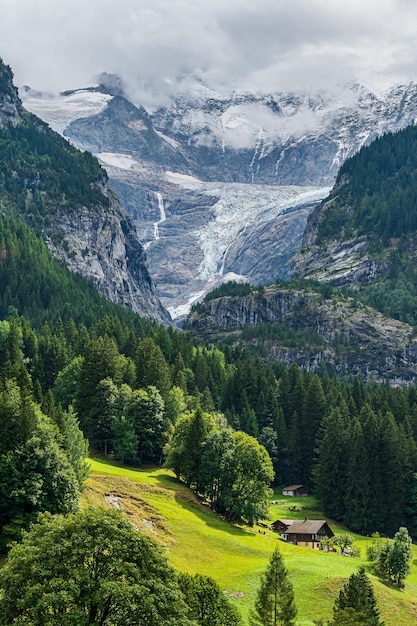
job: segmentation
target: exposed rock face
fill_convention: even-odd
[[[358,84],[347,86],[336,93],[300,91],[266,95],[245,93],[223,94],[204,89],[189,90],[169,105],[154,112],[151,117],[154,128],[186,148],[188,157],[195,167],[193,174],[206,180],[216,180],[283,185],[328,185],[332,183],[341,164],[361,147],[385,132],[397,130],[413,123],[417,113],[417,86],[413,84],[394,87],[379,97]]]
[[[355,303],[351,299],[341,300],[327,300],[319,293],[268,287],[261,296],[256,292],[246,297],[224,297],[199,305],[199,311],[190,315],[187,325],[191,332],[207,338],[242,342],[241,330],[247,326],[257,326],[263,323],[271,324],[278,322],[293,330],[306,332],[298,347],[287,347],[284,340],[264,339],[266,358],[289,365],[294,362],[300,366],[313,371],[324,363],[332,365],[338,375],[357,375],[368,381],[371,377],[377,381],[393,384],[405,384],[417,380],[417,342],[411,326],[385,317],[371,308]],[[247,343],[259,344],[259,339],[251,339]]]
[[[132,218],[148,254],[150,271],[165,305],[174,313],[195,299],[230,271],[256,284],[265,284],[280,278],[291,278],[291,259],[300,249],[303,229],[314,204],[303,199],[294,211],[284,211],[277,196],[277,210],[259,218],[257,213],[251,222],[246,211],[250,190],[257,185],[258,205],[270,203],[271,189],[279,190],[288,185],[331,187],[341,164],[362,146],[384,132],[397,130],[413,123],[417,115],[417,85],[399,86],[379,96],[358,85],[350,85],[336,93],[279,93],[275,94],[223,93],[201,84],[196,84],[166,106],[147,111],[139,104],[135,106],[125,98],[119,88],[115,91],[102,88],[102,103],[97,106],[97,91],[83,90],[57,99],[56,110],[51,113],[51,100],[28,96],[27,106],[82,148],[97,154],[109,174],[110,180]],[[354,260],[343,263],[345,251],[329,249],[326,259],[317,256],[316,267],[312,261],[311,272],[318,272],[325,262],[336,284],[345,284],[351,276],[376,271],[373,261],[365,256],[360,244]],[[218,207],[225,204],[224,185],[231,187],[227,198],[230,208],[226,229],[236,226],[233,240],[218,236]],[[200,179],[205,187],[190,189],[167,180],[167,171]],[[237,186],[245,184],[249,192],[238,199],[239,211],[231,200]],[[162,224],[156,193],[162,194],[166,216]],[[309,271],[294,266],[296,275],[311,275]],[[209,255],[213,263],[210,277],[205,270]],[[68,112],[82,110],[82,114],[70,116]],[[221,195],[209,185],[223,188]],[[153,235],[158,222],[158,238]],[[295,206],[289,202],[284,209]]]
[[[95,284],[99,292],[111,300],[125,305],[144,316],[154,318],[158,321],[168,323],[171,319],[169,313],[161,304],[154,285],[149,275],[146,254],[139,240],[135,229],[127,213],[123,209],[115,195],[104,182],[105,178],[103,171],[102,182],[92,180],[90,184],[100,188],[103,202],[89,208],[77,205],[66,206],[64,210],[52,210],[48,216],[48,229],[40,232],[55,258],[64,261],[69,269],[82,275]],[[0,60],[0,128],[5,125],[31,124],[33,119],[23,108],[14,85],[12,71]],[[52,132],[43,124],[39,132]],[[25,216],[30,221],[32,217]]]
[[[242,233],[227,250],[224,266],[224,273],[230,272],[245,276],[251,284],[258,285],[273,283],[279,278],[286,280],[290,278],[292,270],[291,263],[294,253],[298,249],[309,215],[315,204],[307,203],[299,206],[294,209],[290,209],[267,222],[251,226]]]
[[[22,109],[22,107],[16,87],[13,84],[13,74],[10,68],[0,60],[0,127],[5,123],[9,123],[15,126],[19,123],[19,115]]]
[[[74,211],[68,220],[62,219],[53,223],[54,238],[45,237],[48,246],[55,257],[65,262],[69,269],[82,275],[95,284],[99,292],[109,299],[127,306],[141,315],[154,318],[158,321],[167,323],[170,319],[169,314],[161,304],[154,285],[149,275],[146,254],[138,239],[130,219],[114,196],[110,195],[110,208],[99,207],[95,210],[80,208]]]
[[[337,286],[352,286],[363,280],[372,281],[386,273],[388,265],[385,254],[378,257],[370,254],[368,241],[367,237],[363,236],[347,241],[332,241],[317,245],[317,229],[326,211],[331,205],[332,200],[318,204],[308,217],[306,228],[302,241],[301,251],[291,261],[291,274],[293,278],[315,279],[321,282],[327,282]]]

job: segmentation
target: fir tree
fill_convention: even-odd
[[[281,555],[278,548],[276,548],[271,558],[267,568],[261,579],[261,583],[254,609],[251,614],[250,621],[250,626],[293,626],[297,612],[292,585],[288,577],[288,573],[286,569]]]
[[[364,624],[368,626],[382,626],[385,624],[379,618],[379,613],[372,585],[363,568],[361,568],[358,573],[351,575],[348,581],[341,590],[338,597],[335,601],[333,610],[334,616],[330,626],[340,626],[343,624]]]

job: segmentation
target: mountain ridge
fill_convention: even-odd
[[[22,94],[27,106],[53,124],[73,142],[96,153],[134,223],[140,240],[146,247],[150,271],[164,304],[174,315],[189,310],[190,304],[223,280],[228,273],[258,285],[292,277],[291,261],[300,248],[308,216],[316,204],[330,192],[340,165],[352,154],[379,134],[406,126],[417,118],[417,87],[413,84],[396,87],[379,96],[358,85],[346,86],[334,94],[304,92],[266,95],[247,93],[231,94],[199,83],[168,104],[150,109],[127,101],[126,92],[110,90],[105,86],[76,90],[57,99]],[[291,199],[285,207],[281,190],[291,188],[300,196],[300,203],[295,207]],[[305,203],[301,198],[305,186],[317,190],[316,202]],[[251,190],[258,195],[256,212],[252,207]],[[158,196],[163,201],[165,220],[161,221]],[[156,222],[158,226],[158,238],[154,237]],[[248,193],[238,190],[244,184]],[[210,268],[209,275],[201,268]]]
[[[146,255],[137,237],[128,215],[124,212],[118,199],[108,186],[107,175],[90,153],[81,153],[48,127],[45,123],[23,108],[13,84],[13,72],[0,61],[0,141],[3,148],[0,160],[0,192],[3,208],[12,214],[25,220],[48,245],[55,258],[65,262],[68,267],[90,279],[101,293],[114,301],[123,303],[142,315],[166,322],[170,321],[170,316],[159,301],[155,287],[148,273]]]

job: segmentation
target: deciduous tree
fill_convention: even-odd
[[[24,538],[21,544],[16,544],[10,552],[7,563],[0,571],[0,626],[26,624],[33,626],[143,626],[193,626],[187,617],[188,609],[183,599],[174,571],[169,567],[156,542],[139,532],[116,511],[85,510],[65,517],[45,514]]]
[[[377,565],[377,570],[381,575],[392,583],[399,587],[403,587],[405,579],[410,571],[410,563],[412,556],[411,546],[412,542],[411,538],[406,527],[401,527],[395,535],[393,542],[387,542],[381,549],[378,556]]]
[[[192,575],[186,574],[179,574],[179,583],[181,590],[184,594],[185,600],[190,609],[190,617],[194,620],[196,624],[203,626],[240,626],[242,623],[239,613],[235,608],[226,598],[217,583],[210,577],[199,574]]]

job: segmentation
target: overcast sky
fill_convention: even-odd
[[[417,79],[417,0],[79,0],[0,0],[0,57],[13,68],[17,85],[27,84],[37,89],[62,90],[91,83],[94,76],[104,71],[120,74],[137,98],[160,99],[176,90],[179,80],[192,73],[212,82],[221,82],[229,86],[270,92],[296,88],[330,86],[336,83],[357,80],[373,88],[384,88],[388,85]]]

